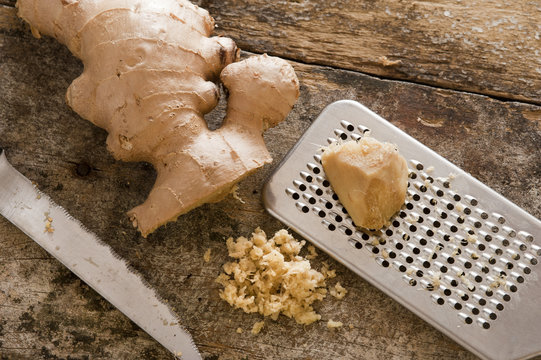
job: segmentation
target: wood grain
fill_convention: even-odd
[[[298,0],[292,1],[240,0],[202,0],[198,2],[215,17],[218,25],[217,32],[235,39],[242,49],[258,53],[265,52],[305,63],[324,65],[363,72],[387,78],[400,79],[446,88],[455,89],[541,104],[541,4],[535,1],[519,0],[510,2],[497,0],[478,1],[432,0],[415,1],[385,0],[366,1],[348,0],[326,1]]]
[[[205,359],[323,359],[471,359],[475,357],[341,265],[322,253],[312,263],[318,269],[325,260],[338,272],[337,280],[350,291],[341,302],[329,297],[316,306],[324,320],[333,319],[354,325],[331,333],[322,322],[304,328],[282,316],[277,322],[267,321],[261,334],[254,336],[247,331],[261,317],[236,311],[220,299],[214,280],[228,257],[223,238],[249,234],[258,225],[270,234],[283,226],[263,211],[260,195],[265,178],[327,104],[338,99],[353,99],[361,102],[539,218],[541,213],[541,107],[529,104],[501,101],[478,95],[397,81],[383,80],[356,72],[293,62],[301,83],[301,98],[286,121],[265,135],[275,162],[241,183],[240,195],[245,205],[230,197],[216,204],[202,206],[144,239],[135,232],[124,212],[144,200],[154,181],[154,171],[146,164],[116,162],[105,148],[106,133],[80,118],[64,104],[66,86],[83,70],[81,64],[62,46],[51,39],[34,39],[14,15],[13,8],[0,6],[0,141],[13,165],[105,241],[140,273],[175,310],[191,332]],[[167,359],[171,357],[163,348],[13,226],[0,217],[0,359]],[[210,116],[209,122],[217,123],[223,114],[219,111]],[[211,261],[205,264],[203,256],[208,247],[212,249]],[[77,171],[81,164],[89,165],[89,173]],[[234,332],[239,326],[244,329],[243,335]],[[227,8],[222,8],[223,16],[229,15]]]

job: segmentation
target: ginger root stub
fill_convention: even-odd
[[[48,35],[67,45],[71,52],[84,62],[84,71],[69,87],[66,97],[68,103],[80,116],[109,131],[107,146],[115,158],[126,161],[147,161],[157,169],[157,180],[147,200],[129,212],[131,218],[144,236],[166,223],[204,203],[218,201],[227,195],[236,183],[255,170],[272,161],[261,136],[264,131],[282,121],[290,111],[299,95],[299,83],[292,67],[283,60],[265,55],[257,56],[238,62],[238,50],[231,38],[211,37],[215,22],[207,11],[184,0],[18,0],[19,15],[29,23],[35,36]],[[219,90],[215,83],[221,79],[229,94],[227,113],[223,126],[215,131],[210,131],[203,116],[214,108],[218,102]]]
[[[327,177],[340,201],[346,209],[356,225],[369,229],[381,229],[389,220],[404,204],[408,180],[408,170],[406,161],[398,152],[394,144],[382,143],[370,137],[364,137],[357,141],[351,141],[339,144],[332,144],[325,150],[322,156],[322,164]]]

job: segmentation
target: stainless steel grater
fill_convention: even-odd
[[[339,101],[328,106],[285,157],[266,183],[263,197],[266,208],[275,217],[439,330],[483,359],[521,359],[541,354],[541,267],[537,265],[541,250],[534,237],[541,237],[541,222],[537,219],[362,105],[353,101]],[[320,164],[321,148],[338,140],[359,139],[368,132],[376,139],[396,144],[408,163],[410,170],[407,199],[401,211],[391,219],[391,224],[378,231],[372,231],[356,227],[332,190]]]

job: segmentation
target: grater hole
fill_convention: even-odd
[[[362,238],[362,239],[366,241],[369,240],[370,236],[368,234],[364,233],[363,232],[361,236]]]
[[[490,324],[486,321],[483,320],[481,323],[482,328],[486,330],[488,330],[490,328]]]
[[[306,182],[311,183],[313,181],[313,177],[309,174],[303,171],[303,172],[300,173],[301,176]]]
[[[362,249],[363,245],[358,241],[354,239],[349,239],[348,242],[356,249],[360,249],[358,250]]]
[[[339,199],[338,196],[334,193],[332,195],[332,199],[336,201],[340,200]]]
[[[442,197],[444,196],[444,192],[441,190],[437,190],[436,193],[437,196]]]
[[[322,183],[323,186],[325,187],[329,187],[330,185],[329,181],[325,179]]]
[[[328,209],[332,209],[333,206],[332,203],[331,203],[327,201],[325,204],[325,207]]]
[[[486,305],[487,301],[483,298],[478,298],[480,299],[478,301],[479,305],[484,306]]]
[[[310,163],[307,164],[308,169],[312,171],[313,173],[317,175],[318,174],[321,172],[320,168],[314,164]]]

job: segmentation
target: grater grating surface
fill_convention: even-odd
[[[537,335],[541,328],[541,304],[535,304],[541,296],[540,269],[537,265],[541,250],[534,237],[541,236],[541,222],[509,201],[357,102],[344,100],[329,105],[290,151],[268,180],[263,196],[266,208],[274,216],[326,252],[425,320],[482,358],[495,359],[520,359],[541,353],[541,345]],[[378,140],[394,143],[408,162],[410,171],[406,203],[387,226],[376,232],[356,227],[326,180],[320,161],[323,147],[338,140],[358,140],[368,132]]]

